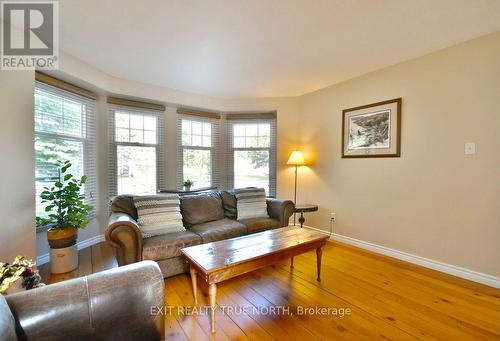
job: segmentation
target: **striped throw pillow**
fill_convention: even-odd
[[[180,211],[180,201],[177,194],[169,194],[165,195],[134,196],[134,203],[137,210],[139,227],[144,238],[173,232],[184,231],[185,229],[183,225],[182,218]]]
[[[234,191],[237,202],[236,204],[237,208],[237,218],[240,219],[254,218],[269,217],[267,211],[266,194],[264,188],[244,188],[242,189],[235,189]]]

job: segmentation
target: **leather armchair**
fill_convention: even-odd
[[[151,314],[156,308],[164,306],[164,283],[162,274],[157,264],[151,261],[145,261],[79,278],[61,282],[43,287],[6,296],[6,301],[14,318],[16,335],[19,340],[159,340],[164,338],[164,316]],[[1,321],[3,325],[0,329],[5,329],[5,324]]]

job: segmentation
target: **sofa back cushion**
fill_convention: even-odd
[[[235,189],[234,191],[237,203],[237,219],[258,218],[268,218],[266,198],[265,188],[253,188],[249,188]]]
[[[190,227],[194,225],[212,221],[219,220],[224,218],[224,212],[222,206],[222,200],[218,192],[211,192],[197,195],[186,195],[181,197],[181,211],[185,227]]]
[[[165,194],[163,195],[134,196],[133,200],[136,208],[138,217],[137,222],[144,238],[168,233],[183,231],[185,230],[182,220],[182,216],[180,210],[180,202],[178,194]]]
[[[134,199],[133,195],[129,195],[125,194],[127,195],[119,195],[114,198],[111,202],[111,212],[118,213],[125,213],[129,215],[135,219],[136,220],[138,219],[137,210],[134,203]]]
[[[237,219],[237,209],[236,204],[237,206],[236,198],[233,190],[225,190],[220,192],[221,199],[225,217],[231,219]]]

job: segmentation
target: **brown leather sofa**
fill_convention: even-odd
[[[164,339],[164,316],[156,314],[164,305],[164,281],[158,265],[150,260],[106,271],[91,275],[5,296],[0,296],[0,339],[8,341],[15,340],[156,340]]]
[[[294,206],[291,200],[267,199],[267,209],[269,218],[256,218],[237,220],[236,199],[232,191],[220,191],[194,195],[181,196],[181,211],[186,231],[172,233],[143,239],[137,223],[137,212],[133,202],[133,197],[129,195],[119,195],[111,201],[111,214],[108,228],[105,235],[107,242],[116,249],[116,257],[119,265],[124,265],[144,260],[155,260],[159,265],[165,278],[189,271],[179,249],[185,247],[222,240],[281,227],[288,226],[289,218],[293,214]]]

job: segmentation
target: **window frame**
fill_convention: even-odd
[[[268,185],[269,191],[267,194],[268,197],[276,197],[276,162],[277,154],[276,156],[277,135],[276,118],[270,119],[260,118],[262,119],[235,119],[227,120],[226,138],[227,138],[226,169],[226,181],[229,188],[235,188],[235,151],[269,151],[269,181]],[[234,126],[240,124],[270,124],[270,139],[269,147],[234,147]]]
[[[135,147],[151,147],[155,148],[156,155],[156,193],[150,193],[155,194],[165,188],[165,168],[166,164],[165,159],[165,148],[166,144],[165,137],[165,127],[164,112],[153,110],[119,105],[109,104],[108,111],[108,141],[109,145],[108,152],[108,190],[110,198],[123,194],[128,194],[133,195],[136,193],[118,193],[118,146]],[[116,141],[116,127],[115,116],[117,112],[131,115],[152,116],[156,118],[156,144],[135,142],[130,142]],[[148,129],[143,128],[143,132]]]
[[[211,182],[209,187],[219,187],[220,185],[218,161],[217,153],[216,152],[219,147],[219,123],[220,119],[186,114],[181,114],[177,113],[177,133],[178,139],[177,175],[177,189],[182,191],[184,180],[184,150],[206,150],[210,151],[211,169]],[[200,146],[184,145],[182,138],[183,134],[182,121],[184,120],[194,122],[207,123],[211,124],[211,147]],[[197,189],[196,182],[193,189]],[[204,135],[202,130],[202,141]]]
[[[82,111],[80,136],[55,132],[37,131],[36,123],[34,127],[34,145],[37,137],[48,138],[52,138],[59,141],[63,140],[81,143],[82,153],[82,172],[88,179],[84,187],[85,193],[85,202],[94,207],[89,215],[89,219],[95,218],[98,204],[97,195],[97,151],[96,147],[97,143],[97,131],[95,114],[96,102],[95,98],[86,97],[72,92],[46,83],[35,79],[35,84],[34,99],[38,92],[44,92],[54,96],[60,97],[64,100],[76,102],[85,108],[84,112]],[[36,122],[37,114],[36,101],[34,101],[34,119]],[[35,211],[37,216],[42,214],[36,204]],[[35,175],[35,189],[37,182],[42,181]],[[37,165],[35,160],[35,174],[37,169]],[[43,226],[38,228],[44,228]]]

